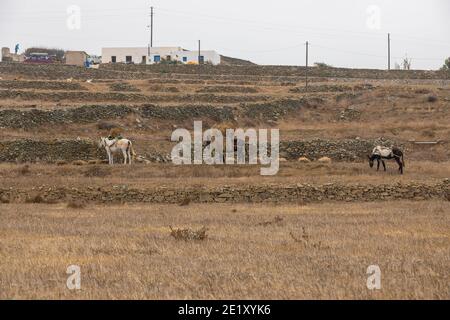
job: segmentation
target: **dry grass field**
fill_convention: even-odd
[[[331,203],[301,206],[288,205],[268,206],[243,204],[229,205],[204,205],[192,204],[187,206],[161,205],[87,206],[83,208],[68,208],[66,204],[48,205],[5,205],[1,206],[0,245],[0,298],[53,299],[313,299],[450,299],[450,214],[448,202],[426,201],[415,203],[401,201],[345,204]],[[196,230],[206,226],[206,240],[177,240],[171,236],[169,226]],[[81,269],[81,289],[71,291],[66,288],[66,268],[70,265],[79,265]],[[381,290],[368,290],[366,286],[368,265],[378,265],[381,269]]]

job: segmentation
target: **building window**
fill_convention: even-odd
[[[112,56],[111,58],[111,62],[114,63],[116,63],[116,56]]]
[[[126,63],[131,63],[132,61],[132,56],[126,56]]]
[[[182,60],[183,62],[187,62],[187,57],[183,57]]]
[[[161,60],[161,59],[160,55],[155,55],[154,58],[154,62],[160,62]]]

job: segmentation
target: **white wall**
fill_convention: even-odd
[[[178,56],[177,60],[182,62],[185,63],[198,63],[198,51],[178,51],[177,53],[176,51],[177,58]],[[204,57],[204,61],[205,63],[209,62],[215,65],[220,64],[221,60],[220,61],[220,56],[217,52],[210,50],[201,50],[200,54]],[[183,57],[187,57],[187,61],[183,61]]]
[[[133,48],[102,48],[102,63],[111,63],[112,56],[116,56],[116,63],[126,63],[126,56],[132,56],[132,61],[136,64],[140,64],[144,55],[146,58],[146,63],[150,63],[154,63],[155,56],[159,56],[162,59],[170,56],[172,60],[179,61],[185,63],[198,63],[198,51],[185,51],[180,48],[182,47],[152,47],[150,50],[150,54],[151,58],[148,62],[148,47]],[[204,61],[214,64],[220,64],[220,56],[217,52],[209,50],[202,51],[200,55],[204,56]],[[183,61],[183,57],[187,57],[187,61]]]
[[[116,63],[126,63],[126,56],[132,56],[132,61],[136,64],[142,63],[142,57],[145,56],[148,60],[148,48],[143,47],[139,48],[102,48],[102,63],[108,63],[112,62],[111,60],[112,56],[116,56]]]

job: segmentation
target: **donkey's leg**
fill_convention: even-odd
[[[128,155],[129,164],[131,165],[132,163],[132,158],[130,149],[129,148],[127,153]]]
[[[400,159],[396,157],[395,159],[398,165],[399,165],[399,169],[398,169],[400,172],[400,174],[403,174],[403,164]]]
[[[127,154],[126,150],[122,149],[122,153],[124,158],[124,165],[127,164]]]
[[[112,161],[111,151],[108,149],[107,148],[108,161],[109,165],[112,165],[113,164]]]
[[[386,165],[384,160],[381,160],[384,168],[385,173],[386,171]]]
[[[377,171],[379,171],[380,164],[380,160],[378,158],[377,160]]]

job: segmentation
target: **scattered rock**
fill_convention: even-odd
[[[320,158],[316,161],[323,163],[330,163],[332,162],[331,158],[327,157],[322,157]]]

